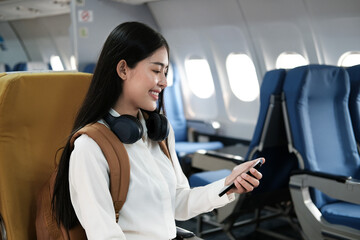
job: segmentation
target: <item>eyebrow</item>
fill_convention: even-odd
[[[165,67],[165,66],[165,64],[160,62],[159,62],[151,62],[151,64],[160,65],[158,66]],[[169,67],[167,66],[166,66],[167,69]]]

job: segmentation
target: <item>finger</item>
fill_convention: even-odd
[[[247,191],[240,183],[241,180],[244,180],[240,177],[236,178],[238,179],[235,179],[234,183],[236,187],[236,192],[240,194],[245,192]]]
[[[247,174],[243,174],[240,176],[254,187],[258,187],[260,183],[258,179]]]
[[[250,166],[251,166],[251,162],[246,162],[236,166],[232,171],[230,175],[226,178],[225,183],[227,185],[228,185],[232,182],[243,172]]]
[[[257,171],[255,168],[251,168],[250,171],[250,172],[252,175],[254,177],[259,180],[263,177],[262,176],[261,172]]]
[[[245,189],[246,192],[249,192],[253,190],[254,188],[254,186],[252,185],[243,178],[239,181],[239,182],[241,186]]]

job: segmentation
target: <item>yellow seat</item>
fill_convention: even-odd
[[[64,146],[73,124],[77,112],[86,94],[92,75],[84,73],[52,72],[48,73],[28,73],[0,74],[0,212],[5,228],[8,240],[23,240],[36,239],[35,223],[36,203],[36,198],[39,191],[51,174],[55,166],[55,156],[58,149]],[[4,233],[0,225],[0,232]],[[59,158],[60,152],[56,157]]]

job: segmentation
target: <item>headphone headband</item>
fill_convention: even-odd
[[[120,140],[122,142],[126,144],[134,143],[142,137],[143,133],[143,127],[140,121],[136,117],[129,115],[122,115],[118,117],[114,117],[109,112],[104,118],[105,122],[110,126],[110,128]],[[146,122],[147,132],[149,138],[154,141],[161,141],[167,138],[170,129],[168,120],[164,115],[154,112],[150,112],[143,115],[149,114],[147,118],[144,116]]]

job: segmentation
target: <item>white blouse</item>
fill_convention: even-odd
[[[226,195],[220,198],[218,194],[224,185],[224,179],[217,181],[206,186],[190,189],[187,178],[183,173],[175,152],[175,139],[173,130],[171,127],[168,139],[168,144],[172,162],[167,158],[160,148],[158,143],[151,140],[147,137],[145,122],[140,112],[140,120],[144,129],[144,137],[133,144],[124,144],[130,159],[130,183],[126,201],[121,210],[118,223],[116,224],[113,204],[109,189],[109,166],[100,148],[95,141],[86,135],[82,135],[76,139],[74,149],[70,157],[69,176],[70,196],[77,216],[86,233],[89,240],[108,240],[112,239],[123,240],[163,240],[175,238],[176,234],[175,220],[187,220],[197,215],[225,205],[235,199],[234,194]],[[110,113],[114,116],[120,115],[112,109]]]

